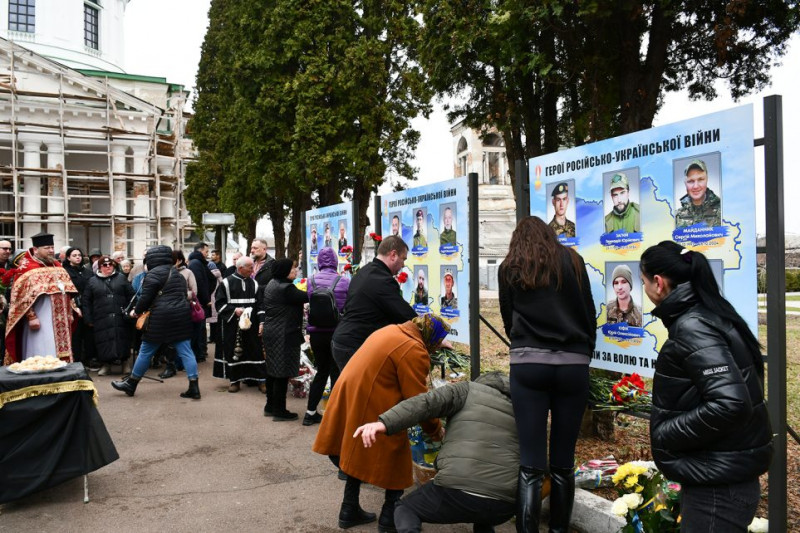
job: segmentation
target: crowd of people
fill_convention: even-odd
[[[394,276],[404,267],[410,248],[398,235],[382,239],[374,259],[349,280],[337,271],[337,254],[329,245],[318,251],[318,271],[308,280],[306,292],[297,288],[298,262],[269,257],[266,240],[254,239],[248,256],[238,255],[230,268],[202,242],[186,260],[181,252],[164,245],[148,248],[142,267],[126,270],[124,254],[91,254],[87,264],[79,248],[62,249],[63,264],[55,258],[52,234],[34,235],[31,247],[13,258],[10,242],[0,240],[0,263],[17,273],[4,295],[5,365],[35,354],[54,354],[65,359],[127,366],[128,375],[111,385],[132,397],[142,376],[163,356],[166,360],[165,378],[183,369],[190,384],[181,397],[200,400],[197,365],[208,357],[207,323],[213,323],[214,376],[228,380],[228,392],[240,392],[242,383],[266,393],[264,415],[279,423],[300,418],[286,406],[288,380],[298,375],[301,345],[307,331],[318,368],[310,390],[303,426],[320,425],[312,450],[329,458],[345,482],[337,524],[344,529],[376,521],[380,532],[419,532],[422,523],[473,523],[475,532],[489,532],[515,515],[517,532],[538,532],[545,477],[550,479],[549,532],[569,532],[575,489],[575,448],[589,393],[589,365],[595,346],[598,317],[585,262],[575,250],[560,243],[552,225],[536,217],[524,217],[512,234],[509,252],[498,271],[500,311],[511,346],[509,375],[494,373],[429,391],[430,355],[447,344],[448,322],[432,312],[421,315],[403,298]],[[721,294],[705,255],[667,240],[644,251],[639,269],[644,291],[669,333],[657,360],[652,392],[651,443],[654,461],[667,478],[681,483],[681,531],[746,531],[760,498],[759,476],[767,470],[772,456],[772,434],[764,400],[764,369],[760,345],[748,325]],[[411,448],[405,430],[418,423],[433,440],[443,440],[433,481],[402,497],[412,482]],[[633,274],[627,266],[613,271],[620,320],[642,320],[642,310],[627,298]],[[363,482],[386,490],[380,515],[361,508],[359,497]],[[305,308],[329,300],[329,318],[305,321]],[[333,389],[324,415],[317,411],[326,383]]]

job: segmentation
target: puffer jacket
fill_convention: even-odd
[[[338,258],[336,253],[331,247],[326,247],[319,251],[317,259],[318,272],[312,276],[318,289],[327,288],[332,286],[338,275],[340,278],[334,289],[334,294],[337,307],[340,313],[343,313],[350,281],[348,278],[339,275],[337,271],[338,263]],[[316,327],[309,324],[307,327],[307,333],[324,332],[332,332],[336,328],[326,328]],[[307,288],[309,300],[314,291],[314,287],[310,277],[307,282]]]
[[[772,455],[772,433],[763,393],[763,378],[754,364],[753,355],[731,323],[712,313],[699,302],[689,282],[677,286],[653,312],[668,328],[669,338],[664,344],[658,356],[653,383],[653,404],[650,423],[651,446],[653,457],[658,467],[669,479],[690,485],[714,485],[731,484],[754,479],[768,469]]]
[[[446,435],[435,463],[437,473],[433,482],[440,486],[468,492],[513,503],[516,499],[519,462],[519,443],[510,394],[509,380],[507,376],[493,373],[483,375],[476,381],[451,384],[405,400],[379,416],[379,420],[387,427],[387,435],[395,434],[422,421],[439,417],[447,417]]]
[[[261,291],[263,295],[260,301],[263,306],[263,331],[262,338],[266,352],[266,369],[269,376],[281,378],[291,378],[297,376],[299,372],[300,350],[303,340],[302,326],[303,322],[303,306],[307,301],[307,294],[296,287],[291,280],[286,279],[272,278],[266,287]]]
[[[82,294],[82,308],[84,321],[94,327],[94,338],[97,349],[98,358],[103,362],[112,362],[116,360],[128,358],[131,340],[131,322],[125,311],[134,294],[133,288],[124,275],[116,270],[109,276],[104,276],[99,271],[94,277],[90,279]]]
[[[149,326],[142,336],[143,341],[158,343],[167,343],[190,339],[192,328],[189,301],[187,297],[188,289],[186,281],[173,265],[171,247],[160,245],[149,249],[145,260],[147,269],[135,309],[136,315],[150,310]]]

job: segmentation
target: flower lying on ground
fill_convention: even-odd
[[[769,530],[769,523],[767,519],[759,517],[755,517],[751,523],[748,527],[748,531],[752,533],[767,533]]]
[[[679,485],[667,481],[653,462],[635,461],[621,465],[612,478],[620,497],[612,503],[612,513],[626,518],[626,525],[620,530],[625,533],[649,533],[676,532],[680,530],[679,521]]]
[[[629,376],[623,376],[620,380],[616,381],[590,373],[590,401],[595,411],[609,410],[613,411],[626,410],[642,412],[649,412],[652,404],[651,394],[647,391],[643,378],[635,373]]]

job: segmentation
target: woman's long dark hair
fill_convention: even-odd
[[[187,266],[185,258],[183,251],[176,249],[175,248],[172,252],[173,265],[178,261],[177,267],[183,267]]]
[[[570,254],[570,258],[579,284],[583,282],[583,269],[581,257],[573,250],[559,243],[553,229],[538,217],[529,216],[521,219],[511,236],[508,254],[500,266],[498,273],[500,279],[512,286],[525,290],[531,290],[555,285],[557,289],[561,289],[562,277],[562,254],[566,252]]]
[[[640,271],[651,281],[656,274],[662,276],[672,289],[679,284],[689,281],[700,302],[713,313],[731,322],[753,355],[754,364],[763,377],[764,368],[760,343],[747,324],[730,303],[721,294],[707,258],[700,252],[691,251],[672,241],[663,241],[657,245],[652,246],[643,253],[640,260]]]

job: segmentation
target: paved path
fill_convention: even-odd
[[[101,397],[99,408],[120,455],[119,460],[89,475],[91,503],[83,504],[82,477],[17,502],[0,506],[0,532],[134,532],[141,533],[238,531],[243,532],[296,532],[321,533],[341,531],[336,527],[343,486],[329,460],[310,451],[318,426],[303,427],[299,421],[277,423],[261,415],[265,398],[256,388],[245,387],[237,394],[226,393],[226,382],[211,377],[211,362],[200,364],[200,387],[204,398],[198,402],[179,398],[187,383],[183,374],[162,383],[143,379],[133,399],[113,390],[108,382],[119,377],[92,375]],[[361,498],[363,508],[379,512],[384,491],[364,485]],[[425,532],[471,532],[471,526],[425,526]],[[288,409],[304,413],[305,400],[289,398]],[[350,530],[356,532],[377,531],[375,523]],[[512,523],[497,527],[498,533],[514,532]]]

